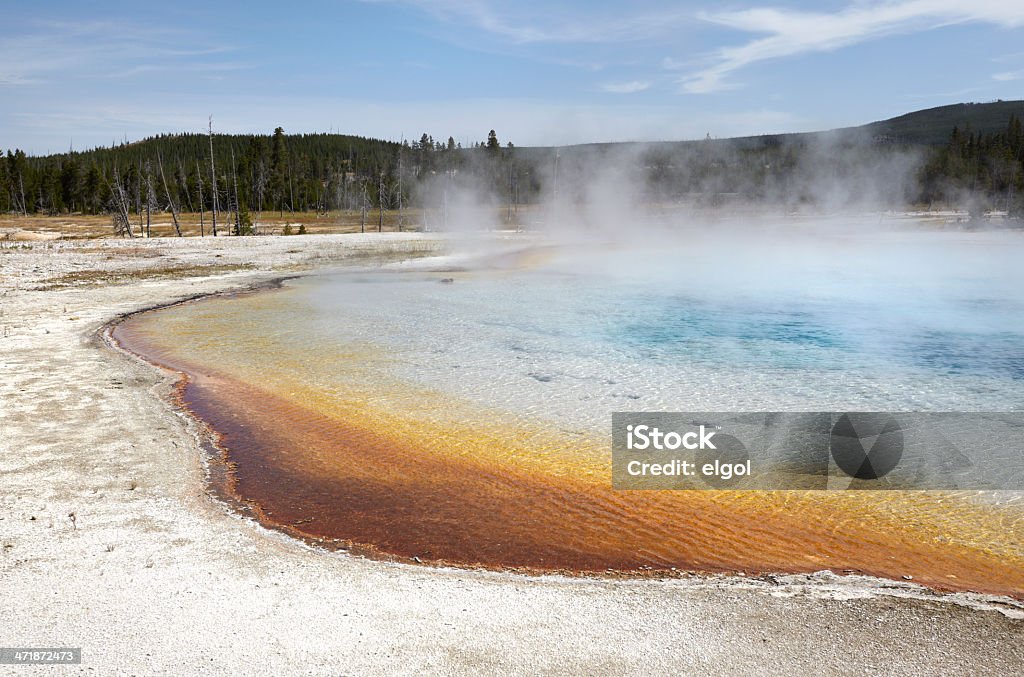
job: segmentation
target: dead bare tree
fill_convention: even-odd
[[[131,224],[130,215],[130,201],[129,197],[124,189],[116,164],[113,170],[113,186],[108,180],[108,186],[111,192],[114,209],[113,220],[114,234],[121,236],[134,237]]]
[[[232,169],[234,200],[234,205],[235,235],[242,235],[242,231],[239,210],[239,208],[237,174],[237,167],[232,146],[231,151]]]
[[[403,232],[403,205],[402,184],[403,162],[403,156],[402,149],[404,145],[404,137],[402,143],[399,148],[398,179],[397,189],[398,209],[398,228],[399,232]]]
[[[360,221],[361,228],[360,232],[365,233],[366,220],[368,209],[370,205],[370,201],[366,181],[361,181],[361,223]]]
[[[21,200],[20,204],[21,208],[20,210],[23,217],[27,217],[27,209],[23,177],[22,173],[19,170],[19,184]]]
[[[379,174],[378,191],[379,214],[378,223],[378,232],[382,232],[384,214],[385,204],[385,194],[384,173],[382,170]]]
[[[178,217],[178,210],[169,191],[162,162],[162,159],[158,151],[158,165],[161,178],[165,192],[172,215],[173,224],[178,237],[182,237],[182,234]]]
[[[142,162],[140,159],[135,176],[136,177],[134,196],[135,208],[139,222],[139,228],[141,234],[143,232],[142,209],[142,183],[143,167]]]
[[[205,237],[204,213],[205,207],[202,190],[202,178],[198,160],[196,161],[197,171],[197,178],[198,198],[200,210],[200,231],[201,237]]]
[[[290,155],[288,161],[289,194],[289,204],[290,210],[293,214],[295,210],[294,198],[293,173]]]
[[[209,128],[208,126],[210,152],[211,174],[212,204],[212,236],[217,237],[217,225],[218,197],[216,181],[216,174],[213,150],[212,123],[212,114],[209,118]]]
[[[264,195],[267,183],[265,164],[261,158],[258,166],[255,184],[257,203],[257,222],[262,221],[262,212]]]
[[[147,160],[144,165],[145,177],[145,231],[147,239],[151,237],[151,214],[153,209],[157,207],[155,191],[152,182],[152,172],[150,162]]]

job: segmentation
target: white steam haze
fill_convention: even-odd
[[[717,346],[701,359],[730,363],[731,389],[701,405],[760,409],[841,407],[985,409],[1024,409],[1024,395],[1015,376],[1012,343],[1024,335],[1024,236],[1001,222],[962,227],[962,215],[919,220],[909,209],[927,151],[878,144],[859,131],[815,135],[774,139],[760,166],[758,139],[669,144],[592,145],[554,149],[517,149],[538,189],[536,203],[522,206],[508,223],[508,192],[485,181],[487,157],[485,149],[466,151],[475,165],[453,174],[437,173],[416,186],[427,205],[436,205],[447,194],[449,232],[459,268],[471,274],[458,284],[474,285],[474,275],[498,269],[516,269],[525,287],[553,285],[552,291],[508,303],[524,312],[575,322],[579,313],[607,314],[654,328],[671,344],[673,331],[694,332]],[[661,312],[686,314],[694,307],[710,315],[680,329],[677,315],[658,319]],[[811,376],[773,375],[778,368],[773,345],[784,364],[799,364]],[[629,294],[652,306],[655,316],[625,304]],[[651,406],[681,406],[679,402],[658,402],[654,386],[636,387],[650,392]],[[522,234],[497,239],[487,233],[522,229]],[[430,228],[442,230],[437,208],[431,208]],[[746,377],[761,383],[741,392]],[[782,162],[788,171],[773,174],[773,164]],[[573,370],[551,358],[551,369]],[[749,339],[737,328],[751,324]],[[607,306],[590,293],[609,297]]]
[[[879,214],[909,210],[921,168],[927,157],[927,150],[877,144],[862,130],[844,130],[831,133],[673,143],[597,144],[552,148],[503,148],[499,155],[477,148],[461,150],[462,165],[423,173],[412,182],[416,200],[425,207],[428,229],[463,235],[510,228],[535,232],[557,241],[628,242],[654,237],[693,236],[693,230],[776,229],[789,220],[796,226],[811,216],[876,215],[860,220],[862,228],[876,228]]]

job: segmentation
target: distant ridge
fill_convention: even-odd
[[[892,118],[856,126],[830,130],[713,138],[708,140],[681,140],[590,142],[563,146],[519,146],[519,154],[531,157],[540,152],[552,152],[554,148],[607,151],[616,148],[683,148],[708,143],[744,149],[753,149],[780,143],[804,143],[823,138],[843,140],[844,136],[854,145],[866,143],[912,146],[943,146],[948,142],[954,126],[972,133],[990,134],[1004,131],[1013,114],[1024,122],[1024,100],[998,101],[983,103],[959,103],[915,111]],[[162,145],[169,154],[201,155],[207,143],[206,134],[163,134],[110,146],[70,153],[85,160],[99,159],[112,156],[155,156],[155,148]],[[373,153],[375,162],[380,163],[380,156],[394,154],[399,144],[389,141],[342,134],[314,133],[284,134],[290,148],[306,150],[314,154],[328,150],[351,157],[355,147],[357,156],[367,153]],[[215,138],[247,143],[258,136],[270,140],[267,134],[216,134]],[[61,152],[32,157],[43,159],[63,157],[70,154]]]
[[[1015,115],[1024,122],[1024,100],[1000,101],[984,103],[959,103],[911,112],[892,118],[856,126],[823,131],[767,134],[749,136],[712,138],[707,140],[596,142],[577,144],[561,148],[580,150],[609,151],[616,148],[692,148],[700,144],[710,144],[716,147],[752,150],[774,145],[811,143],[822,140],[858,145],[942,146],[946,145],[955,126],[972,133],[991,134],[1005,131],[1011,116]],[[521,147],[520,152],[549,152],[552,147]]]
[[[947,143],[954,126],[958,126],[962,131],[969,127],[972,133],[990,134],[1004,131],[1012,114],[1024,121],[1024,100],[999,101],[987,103],[962,103],[943,106],[913,112],[885,120],[871,123],[851,129],[868,131],[875,140],[911,145],[941,145]]]

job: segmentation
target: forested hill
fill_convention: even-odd
[[[210,152],[212,148],[216,164],[230,167],[233,155],[235,162],[253,163],[262,160],[270,163],[274,152],[294,165],[306,163],[319,167],[325,163],[332,169],[346,168],[350,171],[369,172],[376,168],[386,167],[395,157],[399,143],[349,135],[321,133],[313,134],[285,134],[282,129],[274,134],[256,135],[231,135],[215,134],[211,137],[206,134],[184,134],[160,135],[139,141],[85,151],[60,154],[56,157],[73,160],[84,166],[95,164],[102,170],[112,169],[116,163],[124,170],[129,166],[147,162],[155,163],[162,160],[166,168],[193,165],[197,161],[203,162],[209,172]]]
[[[221,203],[226,205],[228,188],[238,181],[244,188],[240,202],[256,208],[278,208],[285,204],[309,208],[326,203],[322,178],[390,176],[397,160],[399,143],[342,134],[310,134],[288,135],[280,128],[272,135],[179,134],[159,136],[114,146],[41,157],[26,156],[21,150],[8,151],[5,163],[0,161],[0,211],[49,212],[77,211],[94,214],[109,209],[115,177],[123,185],[137,207],[150,194],[158,209],[168,206],[168,190],[180,209],[198,210],[200,193],[206,209],[213,205],[212,178],[216,176]]]
[[[854,129],[864,130],[873,138],[911,145],[943,145],[949,142],[952,128],[956,127],[963,132],[984,135],[996,134],[1004,131],[1011,117],[1024,121],[1024,100],[983,103],[962,103],[917,111],[886,120],[872,123]]]
[[[969,199],[973,209],[996,207],[1014,212],[1024,211],[1024,101],[945,105],[858,127],[823,132],[695,141],[518,148],[500,141],[493,129],[485,140],[463,149],[450,138],[437,142],[425,132],[418,141],[400,143],[339,134],[288,135],[280,127],[270,135],[177,134],[85,151],[33,158],[14,148],[0,162],[0,212],[138,214],[149,210],[194,212],[214,208],[241,211],[323,211],[399,207],[442,208],[452,188],[461,187],[495,204],[530,203],[553,198],[578,203],[586,202],[597,172],[617,170],[619,187],[639,189],[650,202],[741,200],[796,204],[869,196],[880,204],[962,204]]]

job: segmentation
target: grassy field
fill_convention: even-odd
[[[114,237],[110,215],[85,215],[76,213],[56,216],[32,215],[0,215],[0,239],[33,239],[33,235],[47,239],[51,237],[80,238]],[[334,211],[329,213],[297,212],[251,214],[257,234],[284,234],[287,225],[294,234],[304,225],[307,233],[344,233],[361,232],[361,214],[356,211]],[[389,232],[404,230],[415,231],[424,230],[422,210],[405,210],[399,224],[399,213],[395,210],[384,212],[382,231]],[[149,233],[154,237],[169,237],[175,235],[171,213],[160,212],[151,215]],[[184,213],[179,215],[183,236],[199,236],[201,231],[199,213]],[[233,213],[218,214],[218,235],[229,234],[233,224]],[[366,214],[365,227],[366,231],[377,231],[379,213],[374,211]],[[138,215],[133,215],[133,231],[136,236],[144,235],[145,214],[141,219],[141,228]],[[211,214],[207,211],[203,217],[203,232],[208,236],[212,234]]]
[[[380,215],[376,210],[367,211],[364,224],[360,211],[302,212],[267,212],[250,214],[257,235],[283,235],[289,226],[292,234],[296,234],[303,225],[307,234],[358,233],[365,227],[366,232],[424,231],[441,229],[442,217],[438,210],[406,209],[400,215],[398,210],[386,210],[383,215],[383,223],[379,225]],[[114,237],[111,214],[89,215],[74,213],[53,216],[35,215],[0,214],[0,240],[65,239],[81,239]],[[482,229],[490,227],[521,227],[530,220],[536,218],[537,206],[520,206],[511,226],[507,221],[508,213],[505,207],[483,208],[460,212],[460,222],[474,222]],[[152,237],[174,237],[175,233],[171,213],[155,212],[151,215],[149,232]],[[198,236],[202,233],[199,213],[181,213],[179,219],[183,236]],[[218,235],[229,235],[233,226],[234,213],[219,213],[218,218]],[[132,214],[132,227],[135,237],[145,236],[145,215]],[[211,213],[203,214],[202,235],[212,235]]]

